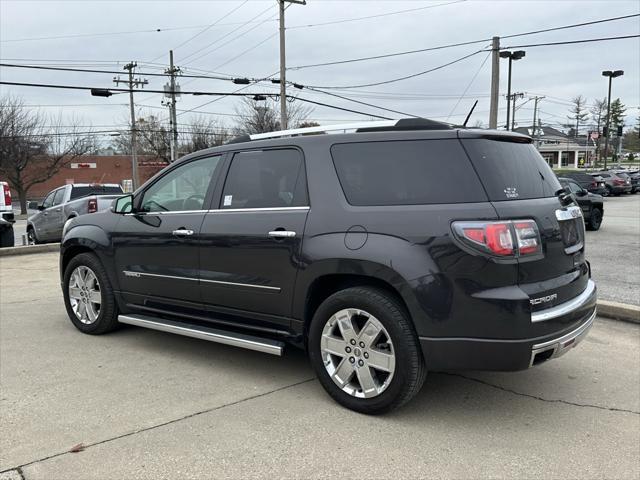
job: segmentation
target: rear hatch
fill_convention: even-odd
[[[554,173],[530,142],[528,137],[512,135],[497,135],[480,138],[461,138],[462,143],[470,158],[500,219],[505,220],[531,219],[536,222],[540,235],[542,250],[539,254],[518,258],[518,284],[530,297],[532,311],[547,309],[575,297],[584,291],[587,286],[589,271],[584,254],[585,228],[580,208],[572,204],[563,206],[558,195],[562,188]]]

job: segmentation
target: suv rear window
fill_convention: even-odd
[[[341,185],[348,202],[356,206],[372,206],[480,202],[488,201],[481,184],[459,140],[434,140],[369,142],[342,144],[336,144],[331,147],[331,153]]]
[[[532,144],[489,139],[463,139],[462,143],[467,151],[491,201],[502,201],[552,197],[561,187],[557,177]]]
[[[108,186],[97,185],[93,186],[73,186],[70,198],[72,200],[90,195],[100,195],[119,194],[123,193],[122,189],[118,186]]]

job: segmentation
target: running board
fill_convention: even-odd
[[[274,340],[228,331],[177,321],[143,315],[118,315],[118,322],[190,337],[261,352],[279,356],[282,356],[285,343]]]

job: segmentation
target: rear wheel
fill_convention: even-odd
[[[41,243],[37,236],[33,227],[28,227],[27,230],[27,236],[28,244],[31,245],[36,245]]]
[[[588,230],[597,231],[600,227],[602,222],[603,216],[602,210],[598,208],[593,208],[588,222],[586,226]]]
[[[12,247],[15,245],[14,234],[14,230],[12,226],[0,229],[0,247]]]
[[[90,253],[82,253],[71,259],[65,270],[63,284],[65,305],[70,319],[76,328],[84,333],[91,334],[101,334],[113,330],[119,326],[117,319],[118,312],[113,291],[106,273],[102,265],[96,256]]]
[[[407,314],[394,298],[385,291],[366,287],[355,287],[338,292],[326,299],[317,310],[310,325],[308,347],[311,362],[323,387],[337,402],[350,409],[367,414],[377,414],[389,411],[406,403],[420,390],[427,373],[418,340]]]

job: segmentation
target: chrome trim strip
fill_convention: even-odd
[[[272,138],[277,138],[295,135],[313,133],[322,133],[332,131],[337,131],[356,130],[361,128],[382,127],[388,127],[395,126],[398,120],[384,120],[382,121],[372,121],[355,123],[332,125],[301,128],[256,134],[249,135],[251,140],[256,140]]]
[[[148,273],[144,272],[135,272],[126,270],[122,273],[128,277],[138,278],[143,277],[147,277],[162,278],[201,282],[219,284],[233,286],[245,287],[262,289],[276,291],[281,291],[280,287],[265,286],[261,285],[232,282],[215,280],[201,279],[190,277],[186,277],[166,275]]]
[[[218,284],[234,286],[246,287],[278,291],[278,292],[282,289],[279,287],[265,286],[261,285],[232,282],[222,281],[216,280],[200,279],[201,282]]]
[[[280,342],[276,341],[207,327],[191,328],[169,320],[159,319],[152,317],[140,315],[118,315],[118,322],[180,335],[243,348],[253,350],[278,356],[282,356],[284,345]]]
[[[533,345],[529,367],[533,366],[536,355],[549,350],[553,350],[553,352],[548,359],[556,358],[564,354],[579,343],[586,335],[592,326],[596,317],[597,312],[595,309],[586,322],[571,332],[561,337],[539,344]]]
[[[125,213],[124,215],[132,216],[157,215],[183,214],[200,214],[207,213],[209,210],[190,210],[186,211],[169,211],[147,212],[135,212]]]
[[[276,207],[254,208],[245,208],[223,209],[212,209],[207,211],[207,213],[235,213],[252,212],[265,213],[283,211],[306,211],[311,208],[308,206],[302,206],[300,207]]]
[[[595,281],[588,280],[587,286],[583,292],[569,301],[563,303],[550,308],[531,313],[531,322],[534,323],[550,320],[567,314],[580,307],[586,302],[596,289]]]

